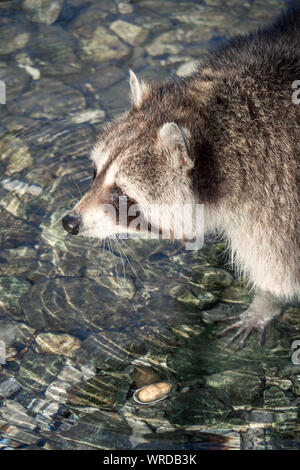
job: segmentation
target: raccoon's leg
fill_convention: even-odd
[[[229,317],[224,321],[232,321],[237,320],[235,323],[221,331],[218,336],[222,337],[234,331],[234,333],[225,346],[226,347],[232,344],[238,337],[240,340],[236,348],[236,350],[242,349],[245,345],[250,335],[256,331],[258,338],[258,344],[262,347],[265,341],[266,328],[272,321],[280,316],[282,311],[282,306],[274,296],[269,293],[261,291],[257,291],[251,304],[247,310],[241,314],[236,316]]]

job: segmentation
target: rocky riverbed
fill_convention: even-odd
[[[6,362],[0,365],[0,449],[53,449],[300,449],[300,365],[292,364],[293,342],[300,339],[300,308],[289,307],[279,321],[269,330],[265,349],[259,349],[254,337],[240,353],[224,347],[226,340],[215,337],[222,327],[219,321],[248,307],[252,294],[230,268],[222,239],[210,240],[200,252],[186,252],[180,244],[137,240],[102,245],[85,239],[68,237],[61,227],[61,218],[91,183],[92,171],[88,157],[89,151],[104,123],[126,109],[129,103],[128,71],[131,67],[142,79],[161,80],[173,75],[183,76],[194,69],[204,53],[232,34],[246,32],[273,18],[286,2],[279,0],[205,0],[201,1],[109,0],[5,0],[0,2],[0,78],[6,85],[6,104],[0,104],[0,338],[6,350]],[[152,405],[134,402],[134,392],[143,386],[159,382],[171,384],[167,398]]]

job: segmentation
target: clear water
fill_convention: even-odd
[[[203,53],[231,34],[248,31],[273,18],[285,2],[278,0],[247,0],[165,1],[146,0],[126,1],[67,0],[63,7],[58,0],[57,19],[47,10],[31,10],[31,2],[11,1],[0,2],[0,77],[7,85],[7,103],[0,106],[0,339],[6,347],[6,363],[0,366],[0,448],[57,449],[237,449],[300,448],[299,428],[300,367],[291,364],[292,342],[300,337],[299,309],[290,307],[280,321],[270,329],[265,350],[259,350],[253,337],[241,353],[223,347],[225,340],[215,338],[221,327],[217,320],[244,309],[250,303],[251,295],[229,269],[222,240],[210,240],[200,252],[188,252],[178,243],[133,240],[117,245],[108,242],[104,244],[66,235],[61,226],[61,219],[90,185],[92,172],[87,154],[103,124],[128,107],[128,69],[133,68],[141,78],[159,80],[189,70]],[[167,399],[151,406],[137,405],[131,397],[138,387],[159,380],[172,382],[173,388]],[[119,24],[118,19],[141,28]]]

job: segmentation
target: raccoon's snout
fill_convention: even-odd
[[[73,235],[77,235],[79,231],[80,224],[80,220],[78,217],[70,215],[66,215],[62,220],[62,224],[64,229],[69,233]]]

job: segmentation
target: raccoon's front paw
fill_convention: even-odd
[[[259,346],[263,347],[266,337],[266,328],[270,322],[257,317],[256,312],[250,311],[252,310],[248,310],[243,313],[239,315],[228,317],[222,321],[233,321],[234,323],[228,327],[222,330],[217,336],[219,337],[223,337],[233,332],[233,334],[225,344],[225,347],[229,347],[238,339],[240,339],[234,350],[240,350],[244,347],[251,334],[256,333]]]

